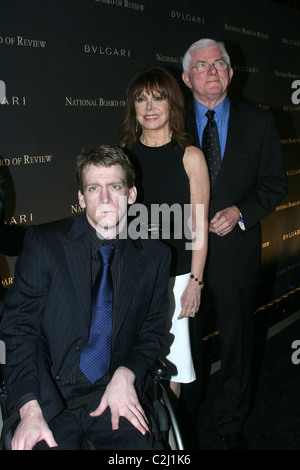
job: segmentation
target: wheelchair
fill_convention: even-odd
[[[5,423],[7,422],[8,416],[6,406],[6,401],[7,395],[3,380],[2,373],[2,367],[0,364],[0,408],[1,412],[0,421],[0,429],[1,433],[0,442],[0,450],[10,450],[11,448],[11,440],[12,436],[10,431],[7,432],[9,433],[4,432],[5,430]]]
[[[148,372],[153,382],[153,407],[154,417],[158,425],[158,429],[163,440],[163,444],[166,450],[184,450],[184,446],[177,419],[167,392],[162,383],[162,382],[167,376],[167,367],[160,359]],[[1,377],[0,388],[0,403],[2,423],[0,444],[0,450],[11,450],[11,445],[12,433],[6,407],[6,401],[7,395],[2,376],[2,371],[0,365],[0,373]]]
[[[174,410],[167,392],[162,383],[162,380],[167,378],[167,367],[160,359],[156,363],[148,372],[154,383],[153,392],[153,408],[156,421],[166,449],[173,450],[184,450],[184,446],[178,423]]]

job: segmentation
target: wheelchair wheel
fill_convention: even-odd
[[[168,444],[171,450],[184,450],[183,442],[178,424],[177,419],[169,398],[167,393],[163,386],[160,383],[161,389],[161,402],[165,407],[167,411],[169,418],[168,442]]]

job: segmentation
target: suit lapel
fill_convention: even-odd
[[[90,310],[91,268],[90,245],[90,241],[87,229],[87,223],[85,213],[76,217],[73,224],[66,237],[64,249],[66,260],[69,267],[70,274],[81,310],[88,323],[90,316]]]
[[[86,224],[86,216],[83,214],[75,217],[73,225],[66,235],[64,246],[65,257],[70,271],[70,276],[76,292],[78,302],[88,325],[90,321],[91,303],[90,288],[91,290],[91,268],[90,245],[90,240]],[[140,277],[145,264],[145,260],[142,254],[142,245],[140,240],[132,240],[128,237],[124,252],[123,265],[120,290],[115,308],[115,320],[112,335],[112,340],[114,341],[128,311],[128,307],[135,292],[137,282]]]
[[[244,119],[240,114],[235,108],[234,104],[231,103],[230,107],[230,111],[226,143],[225,150],[222,162],[215,184],[214,189],[216,189],[218,185],[218,181],[222,180],[222,175],[226,174],[228,167],[232,172],[232,165],[234,165],[233,157],[240,154],[241,147],[241,143],[244,142],[245,135],[247,130]]]
[[[229,117],[227,137],[224,155],[223,161],[232,153],[235,154],[239,154],[239,150],[241,146],[241,141],[245,141],[243,137],[246,131],[246,128],[243,117],[235,108],[231,102],[230,109],[230,113]]]
[[[145,260],[142,254],[142,246],[140,240],[135,241],[128,238],[126,242],[126,247],[124,253],[120,290],[116,303],[115,310],[115,318],[112,336],[113,343],[117,335],[127,313],[130,302],[135,292],[137,282],[140,277],[145,264]]]

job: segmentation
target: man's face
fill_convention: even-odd
[[[136,197],[136,188],[133,187],[129,189],[126,184],[125,173],[120,165],[113,165],[109,167],[99,166],[92,164],[83,170],[83,178],[84,188],[83,195],[79,189],[78,194],[79,203],[81,207],[86,209],[86,216],[89,223],[105,238],[112,238],[121,231],[125,225],[127,218],[127,205],[135,203]]]
[[[224,59],[220,50],[217,47],[211,46],[204,50],[194,51],[191,56],[190,67],[190,73],[184,72],[182,76],[183,80],[188,87],[192,89],[195,99],[199,101],[200,103],[205,104],[212,102],[216,105],[226,97],[228,88],[233,74],[232,68],[221,71],[216,69],[213,65],[205,72],[198,72],[196,68],[192,68],[200,61],[212,64],[221,59]]]

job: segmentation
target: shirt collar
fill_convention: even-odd
[[[94,258],[98,258],[98,252],[100,247],[104,244],[114,245],[118,251],[122,252],[124,247],[124,242],[125,240],[120,238],[117,236],[116,238],[109,240],[104,239],[99,237],[95,229],[88,223],[91,245],[91,253]]]
[[[230,103],[228,97],[227,97],[219,103],[213,110],[214,110],[216,114],[216,118],[226,122],[228,118],[229,114]],[[194,103],[196,118],[197,122],[201,122],[205,115],[209,108],[208,108],[195,99],[194,98]]]

